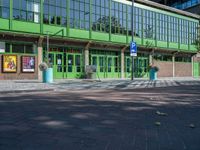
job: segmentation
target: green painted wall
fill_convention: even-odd
[[[38,33],[39,35],[40,31],[40,24],[33,23],[20,21],[13,20],[12,23],[12,30],[15,31],[27,32],[34,33]]]
[[[9,20],[8,19],[4,19],[0,18],[0,29],[3,30],[9,30]]]
[[[199,76],[200,78],[200,63],[194,62],[193,70],[194,69],[193,71],[194,77],[198,78]]]

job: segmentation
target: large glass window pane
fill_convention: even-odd
[[[3,6],[9,8],[10,6],[10,1],[8,0],[2,0]]]
[[[13,11],[13,19],[19,20],[20,18],[20,11],[15,9]]]
[[[14,0],[13,3],[13,8],[20,9],[20,0]]]
[[[33,49],[33,45],[25,45],[25,53],[28,53],[33,54],[34,53]]]
[[[15,53],[24,53],[24,45],[14,44],[12,46],[12,52]]]
[[[33,17],[34,19],[33,15],[34,17],[33,12],[28,12],[27,17],[28,22],[29,21],[33,21]]]
[[[2,8],[2,17],[5,18],[9,18],[10,12],[9,8]]]

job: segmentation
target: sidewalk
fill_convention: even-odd
[[[0,94],[14,93],[31,92],[38,92],[51,91],[55,90],[48,84],[45,84],[40,82],[37,80],[2,80],[4,81],[0,81]]]
[[[114,89],[118,90],[131,89],[146,88],[167,87],[172,86],[193,85],[200,85],[200,81],[199,79],[191,78],[162,78],[156,81],[150,81],[147,79],[135,79],[132,81],[129,79],[104,79],[100,80],[74,79],[66,79],[54,80],[54,83],[50,84],[43,83],[37,80],[14,80],[0,81],[0,94],[14,93],[31,92],[38,92],[57,91],[78,90],[89,90],[110,89]]]

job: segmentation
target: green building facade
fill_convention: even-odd
[[[132,33],[131,26],[131,1],[123,0],[0,0],[0,58],[2,63],[0,63],[0,79],[41,79],[41,73],[38,69],[38,65],[44,60],[47,55],[47,34],[49,34],[50,41],[50,45],[48,58],[54,69],[54,78],[83,78],[86,65],[93,65],[97,66],[97,75],[101,78],[129,78],[131,71],[131,60],[129,52],[129,45]],[[134,39],[137,43],[138,47],[138,55],[135,59],[135,63],[134,76],[140,78],[146,78],[149,76],[148,69],[149,64],[153,64],[159,66],[160,70],[158,74],[161,77],[200,77],[199,64],[199,60],[196,56],[197,50],[193,42],[197,39],[200,16],[163,6],[157,6],[156,3],[138,1],[136,0],[134,10]],[[7,58],[11,59],[11,55],[16,57],[15,70],[5,68],[9,66],[5,61]],[[31,58],[34,58],[34,67],[29,65]]]

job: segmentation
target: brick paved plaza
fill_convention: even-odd
[[[122,89],[118,90],[114,89],[86,90],[71,90],[41,93],[9,94],[0,94],[0,150],[199,150],[200,148],[200,84],[198,85],[186,85],[156,88],[134,89]]]

